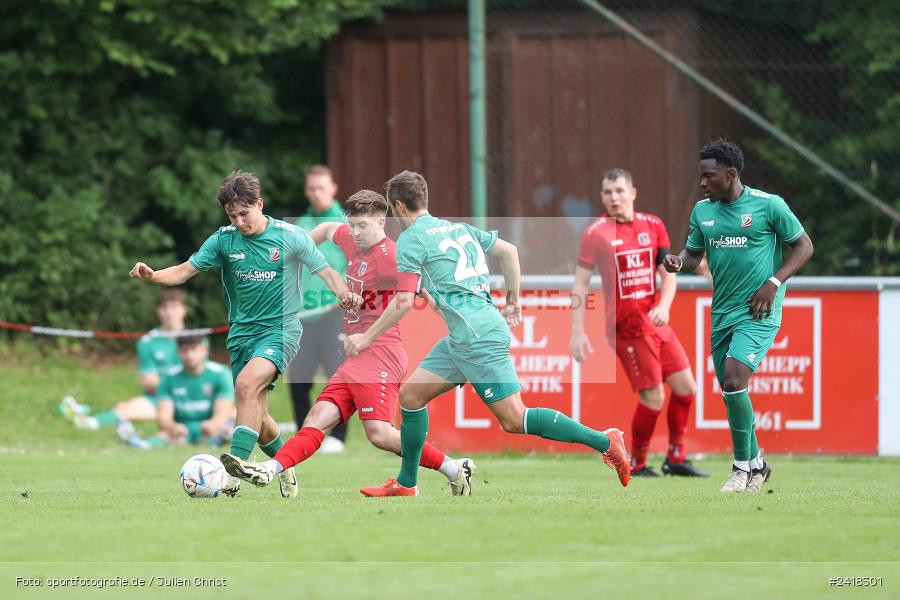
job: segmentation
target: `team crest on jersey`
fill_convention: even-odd
[[[741,214],[741,228],[749,228],[752,224],[752,218],[753,216],[751,212],[750,214]]]
[[[638,243],[643,246],[647,246],[650,245],[650,238],[649,233],[642,232],[638,234]]]
[[[212,384],[204,384],[202,390],[203,388],[203,394],[206,396],[211,396],[213,392],[213,388]]]
[[[363,276],[367,269],[367,263],[366,261],[362,261],[359,265],[358,270],[358,276],[362,277]]]
[[[279,260],[281,256],[280,248],[274,247],[268,249],[268,255],[270,262],[275,262]]]

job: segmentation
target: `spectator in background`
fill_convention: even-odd
[[[317,371],[322,367],[326,381],[332,376],[343,360],[343,314],[334,295],[320,278],[309,273],[309,269],[304,266],[302,275],[303,305],[301,320],[303,327],[303,343],[299,352],[289,366],[287,373],[297,429],[301,428],[310,410],[312,398],[310,394]],[[313,165],[306,172],[305,194],[309,202],[308,210],[295,224],[307,231],[324,222],[346,222],[342,207],[335,197],[338,189],[330,169],[323,165]],[[330,266],[342,276],[346,275],[346,257],[340,248],[332,241],[327,241],[318,247]],[[346,423],[334,429],[323,442],[320,451],[325,454],[342,452],[346,433]]]
[[[58,406],[58,411],[80,429],[97,430],[109,425],[121,425],[119,434],[124,440],[133,434],[132,421],[155,421],[157,417],[157,401],[156,394],[162,372],[168,368],[180,365],[175,338],[169,335],[183,330],[187,309],[185,294],[181,289],[164,289],[160,295],[156,311],[161,325],[148,332],[137,343],[139,380],[143,393],[128,400],[120,402],[112,409],[91,414],[88,406],[80,403],[72,396],[66,396]]]

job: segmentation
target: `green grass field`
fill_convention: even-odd
[[[84,368],[67,358],[29,357],[0,369],[0,450],[1,596],[170,597],[262,597],[260,591],[306,598],[381,597],[686,597],[900,597],[899,461],[870,458],[774,456],[770,494],[726,496],[717,492],[730,462],[720,455],[699,463],[716,475],[708,481],[638,480],[624,490],[600,460],[587,456],[479,455],[474,497],[452,498],[441,475],[423,471],[419,499],[363,499],[357,488],[382,481],[397,472],[398,460],[367,445],[356,422],[344,455],[315,457],[301,466],[301,496],[295,501],[283,501],[276,489],[245,488],[237,499],[191,500],[181,490],[177,476],[181,464],[194,450],[182,448],[142,452],[121,446],[113,432],[78,432],[52,412],[54,403],[66,392],[101,408],[135,392],[132,365]],[[48,577],[141,577],[153,584],[138,588],[49,587]],[[164,587],[156,578],[225,577],[226,587]],[[881,588],[829,587],[831,576],[883,576]],[[289,417],[283,386],[272,401],[280,419]],[[16,577],[41,577],[41,587],[16,586]]]

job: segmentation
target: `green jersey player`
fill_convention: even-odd
[[[344,306],[349,307],[357,297],[350,293],[342,277],[330,267],[307,233],[298,227],[264,215],[259,180],[251,173],[237,170],[224,179],[216,197],[231,221],[231,226],[222,227],[208,238],[197,252],[182,264],[157,271],[140,262],[133,267],[130,276],[161,285],[180,285],[201,271],[220,269],[231,328],[226,345],[230,353],[235,387],[237,411],[230,453],[247,460],[256,443],[271,458],[283,444],[278,425],[268,412],[268,393],[277,377],[297,352],[302,331],[298,316],[302,307],[300,284],[300,265],[306,265],[312,273],[322,277]],[[279,475],[283,497],[296,497],[298,485],[292,468]]]
[[[694,206],[690,219],[690,231],[684,248],[679,255],[667,255],[663,264],[669,272],[694,271],[705,255],[713,278],[711,349],[717,378],[722,388],[733,445],[734,461],[731,473],[721,491],[727,492],[759,491],[770,476],[771,468],[760,456],[751,401],[748,392],[749,380],[768,351],[780,327],[782,305],[786,289],[783,283],[801,269],[813,253],[813,243],[783,198],[743,185],[739,177],[745,161],[739,146],[720,138],[705,147],[699,153],[700,186],[705,197]],[[794,249],[784,261],[782,257],[783,243]]]
[[[439,341],[400,390],[402,467],[396,479],[389,479],[384,485],[360,490],[367,496],[418,496],[417,476],[420,457],[428,429],[427,404],[436,397],[469,381],[506,432],[529,434],[559,441],[581,443],[599,452],[606,464],[615,469],[623,486],[629,484],[630,468],[621,430],[611,429],[602,432],[591,429],[552,409],[524,407],[519,382],[509,351],[510,337],[509,327],[518,325],[522,314],[519,299],[520,268],[516,246],[499,238],[496,231],[486,232],[468,224],[443,220],[429,214],[427,184],[421,174],[403,171],[386,183],[387,197],[404,230],[397,240],[398,292],[379,319],[364,333],[348,336],[344,346],[349,355],[355,355],[367,348],[411,309],[416,294],[424,288],[433,299],[448,328],[449,335]],[[491,299],[487,256],[498,258],[507,288],[506,305],[501,313]]]
[[[159,432],[147,441],[148,446],[158,446],[203,443],[216,437],[229,419],[234,418],[234,389],[233,382],[227,367],[208,359],[208,345],[202,336],[184,336],[177,339],[178,356],[181,364],[167,369],[163,374],[157,391]]]

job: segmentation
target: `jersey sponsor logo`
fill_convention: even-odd
[[[484,391],[484,397],[487,398],[492,398],[494,395],[492,388],[486,388]]]
[[[183,387],[172,388],[172,393],[175,395],[183,396],[188,394],[187,388]]]
[[[281,256],[281,252],[280,248],[274,247],[268,249],[268,256],[270,262],[275,262],[279,260]]]
[[[268,348],[263,352],[267,355],[271,356],[275,354],[275,350],[271,348]]]
[[[361,407],[359,410],[360,413],[369,413],[374,412],[374,407]]]
[[[726,248],[747,248],[748,237],[744,236],[727,236],[721,235],[717,238],[711,238],[709,241],[710,247],[719,249]]]
[[[752,362],[755,361],[757,356],[756,353],[750,353],[746,356],[748,360]]]
[[[211,410],[211,402],[208,400],[194,400],[186,402],[178,404],[178,409],[181,411],[203,411],[205,412]]]
[[[710,220],[702,221],[701,224],[703,226],[711,227],[715,225],[715,220],[711,219]]]
[[[768,193],[760,190],[750,189],[749,190],[749,194],[756,197],[765,198],[770,198],[771,194]]]
[[[165,359],[167,354],[163,351],[156,351],[154,354],[155,359],[159,361],[161,361]]]
[[[246,254],[242,252],[238,253],[230,253],[228,256],[229,260],[234,261],[238,261],[243,260],[246,258]]]
[[[638,233],[638,243],[642,246],[648,246],[650,243],[650,238],[649,233],[643,232]]]
[[[366,261],[362,261],[359,266],[357,272],[358,276],[362,277],[365,273],[367,269],[367,263]]]
[[[750,214],[740,214],[741,220],[741,228],[747,228],[752,225],[752,218],[753,216],[751,212]]]
[[[255,269],[250,269],[252,270],[246,271],[235,270],[234,276],[240,281],[269,282],[274,281],[277,276],[277,271],[263,271]]]
[[[617,272],[619,299],[639,299],[654,295],[656,280],[653,265],[651,248],[627,250],[615,254],[615,260]]]
[[[447,225],[429,228],[430,229],[425,230],[425,233],[430,236],[442,233],[448,233],[455,230],[463,227],[463,223],[452,223]]]

